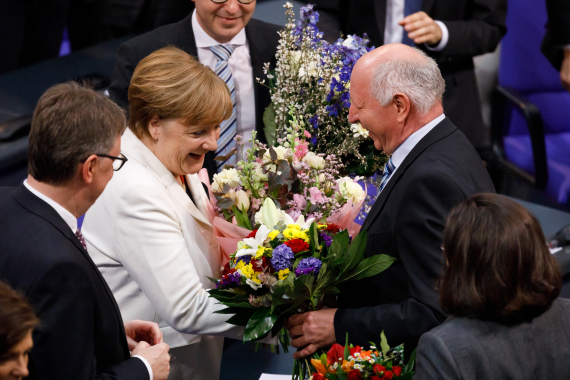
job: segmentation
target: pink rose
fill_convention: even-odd
[[[304,134],[304,136],[308,138],[311,138],[311,134],[307,131],[305,129]]]
[[[317,204],[324,201],[321,192],[318,188],[314,187],[312,187],[309,189],[310,195],[310,200],[312,204]]]

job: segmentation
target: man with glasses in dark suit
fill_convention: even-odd
[[[253,130],[257,130],[257,137],[261,142],[266,142],[263,130],[263,113],[271,101],[268,88],[258,83],[255,78],[264,78],[263,68],[264,62],[275,66],[275,55],[279,37],[277,33],[282,27],[252,19],[256,4],[256,0],[193,0],[195,4],[195,11],[180,22],[164,26],[126,42],[120,46],[109,92],[111,98],[124,108],[128,108],[128,89],[132,74],[139,61],[155,51],[169,45],[173,45],[185,51],[213,70],[225,80],[232,94],[234,109],[232,116],[221,125],[221,134],[216,152],[208,152],[203,166],[208,169],[210,177],[221,169],[226,162],[212,160],[215,156],[228,154],[235,145],[233,138],[237,135],[243,136],[245,142],[249,139]]]
[[[125,126],[125,117],[120,108],[103,95],[75,83],[71,82],[51,87],[39,100],[33,116],[28,149],[29,175],[25,182],[16,188],[0,187],[0,230],[3,234],[0,240],[0,279],[25,295],[41,322],[32,334],[34,349],[30,354],[29,369],[31,379],[100,379],[165,380],[169,372],[169,348],[162,340],[162,333],[156,323],[139,321],[123,322],[114,297],[101,274],[87,253],[85,242],[77,224],[77,218],[85,213],[99,197],[116,170],[120,169],[127,159],[120,152],[120,138]]]

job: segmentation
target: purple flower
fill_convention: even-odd
[[[275,271],[278,271],[286,269],[292,269],[292,262],[294,258],[294,254],[290,247],[284,244],[282,244],[278,246],[273,250],[273,255],[270,261]]]
[[[314,274],[315,276],[319,273],[322,263],[319,259],[313,257],[309,257],[301,260],[298,265],[295,271],[297,277],[307,274]]]
[[[252,256],[248,255],[243,255],[245,256],[240,256],[236,261],[236,265],[239,261],[243,261],[245,265],[249,264],[251,261]]]
[[[242,284],[241,283],[241,277],[240,273],[236,272],[229,274],[224,278],[223,278],[216,283],[216,288],[225,287],[233,284],[238,285]]]
[[[332,243],[332,237],[324,233],[320,232],[319,231],[319,236],[326,245],[328,249]]]

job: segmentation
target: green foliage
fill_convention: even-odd
[[[264,132],[267,142],[269,146],[274,146],[276,139],[276,131],[275,110],[272,102],[265,110],[263,114]]]
[[[278,316],[275,314],[271,313],[271,308],[263,307],[258,309],[249,319],[245,327],[244,332],[244,341],[257,340],[261,339],[267,335],[275,323]]]

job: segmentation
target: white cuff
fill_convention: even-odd
[[[449,34],[448,30],[446,26],[443,22],[436,20],[435,19],[435,23],[437,23],[440,28],[442,33],[442,37],[439,43],[435,46],[434,47],[430,46],[426,43],[424,44],[428,50],[433,51],[439,52],[443,50],[446,46],[448,42],[449,38]]]
[[[143,357],[139,355],[134,355],[133,358],[139,358],[145,365],[149,373],[150,379],[151,380],[153,380],[153,373],[152,368],[148,361]]]

